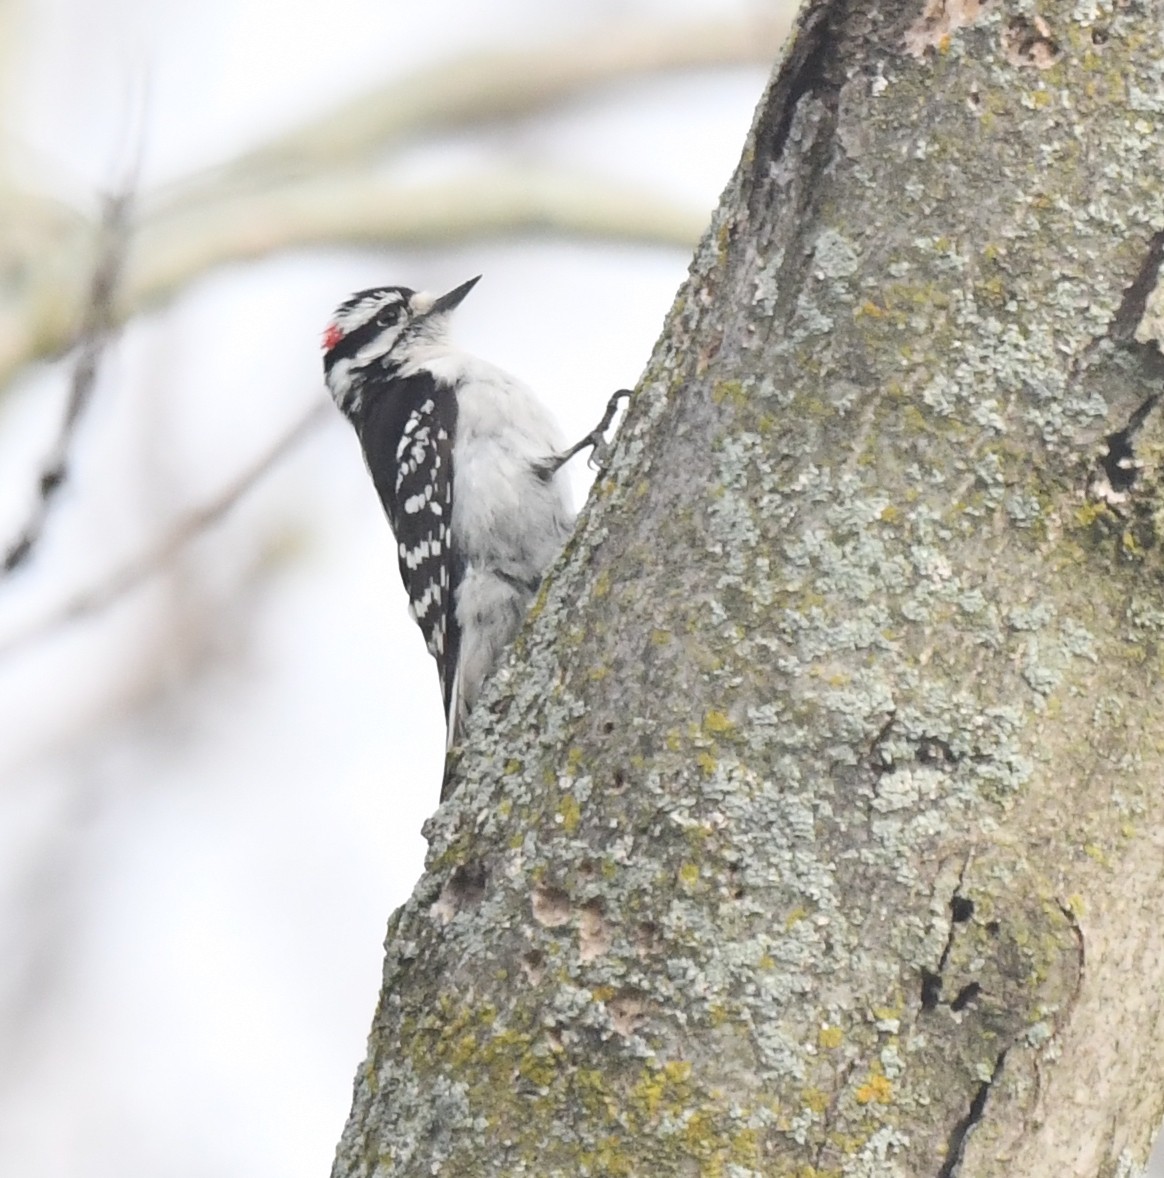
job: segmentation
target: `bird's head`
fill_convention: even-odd
[[[400,367],[414,357],[409,354],[413,347],[439,342],[444,338],[448,317],[479,280],[479,275],[438,297],[404,287],[377,287],[356,293],[338,307],[323,334],[322,342],[325,379],[338,406],[347,413],[359,408],[359,383],[370,368],[383,370]]]

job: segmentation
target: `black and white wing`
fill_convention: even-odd
[[[453,472],[452,459],[456,422],[456,399],[424,373],[385,382],[367,404],[359,429],[366,462],[396,538],[400,572],[409,597],[409,609],[437,663],[447,718],[451,714],[460,641],[454,598],[461,574],[461,560],[452,543]]]

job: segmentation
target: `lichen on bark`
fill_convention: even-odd
[[[454,798],[430,820],[428,872],[389,926],[384,985],[335,1175],[1110,1175],[1136,1172],[1164,1108],[1160,909],[1163,892],[1159,645],[1164,616],[1159,534],[1164,429],[1153,406],[1162,369],[1151,319],[1164,226],[1164,13],[1156,2],[932,3],[915,7],[838,0],[806,7],[642,381],[612,461],[513,655],[474,716]]]

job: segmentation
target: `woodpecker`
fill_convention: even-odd
[[[460,742],[466,715],[521,624],[547,569],[570,535],[574,516],[560,471],[564,462],[585,446],[599,446],[623,389],[614,397],[600,428],[566,452],[559,451],[559,432],[550,415],[523,383],[500,369],[459,349],[449,338],[449,317],[479,280],[479,276],[438,297],[399,286],[373,288],[356,293],[338,307],[323,336],[325,378],[334,402],[355,428],[367,466],[396,539],[400,572],[409,597],[409,608],[437,665],[447,724],[446,752]]]

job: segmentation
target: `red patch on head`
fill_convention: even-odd
[[[334,348],[343,337],[345,332],[335,323],[330,323],[326,329],[322,338],[322,349],[326,352]]]

